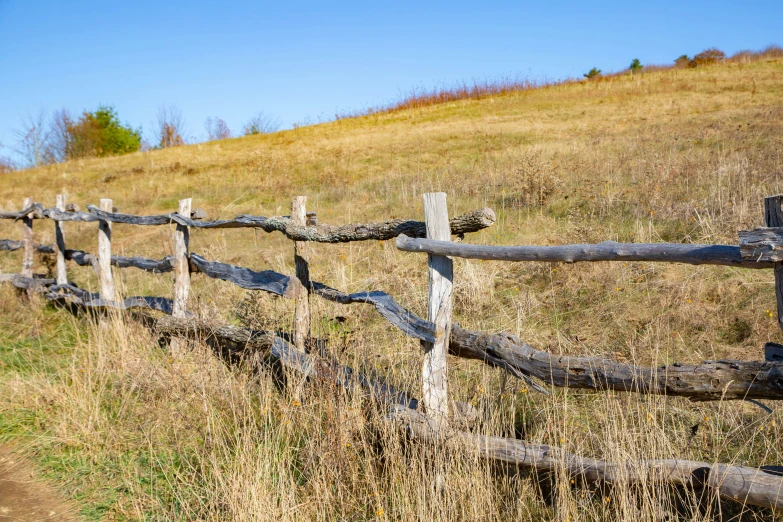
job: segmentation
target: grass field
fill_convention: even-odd
[[[0,207],[14,211],[28,195],[50,207],[61,191],[82,208],[108,196],[122,212],[145,214],[176,211],[177,200],[188,196],[212,218],[242,214],[287,215],[291,196],[304,195],[322,223],[368,222],[397,217],[423,219],[422,192],[446,191],[451,216],[489,205],[499,215],[496,226],[466,238],[482,244],[556,244],[605,241],[662,241],[737,244],[737,230],[763,225],[763,196],[783,192],[783,58],[765,58],[692,69],[665,69],[376,114],[275,133],[101,159],[68,162],[0,177]],[[9,287],[0,290],[0,438],[20,446],[79,505],[86,520],[632,520],[783,520],[783,515],[646,484],[634,489],[582,490],[560,479],[549,502],[536,477],[501,474],[472,459],[426,447],[403,447],[395,435],[378,427],[379,412],[337,390],[309,388],[298,402],[286,401],[267,372],[227,366],[202,345],[174,358],[134,322],[114,320],[105,328],[34,300],[23,304]],[[518,264],[455,260],[455,319],[467,328],[511,332],[538,348],[561,354],[597,354],[643,364],[725,358],[760,359],[764,342],[779,341],[772,271],[634,263]],[[772,416],[744,402],[691,403],[683,399],[561,390],[544,397],[478,362],[449,359],[450,394],[475,405],[484,415],[479,432],[513,435],[611,461],[677,457],[752,465],[783,464],[783,414],[778,406]],[[347,364],[368,368],[417,394],[421,347],[381,321],[370,307],[347,307],[313,300],[314,335],[330,338],[330,350]],[[392,294],[405,306],[426,317],[426,257],[398,252],[392,242],[312,246],[311,277],[345,291],[380,289]],[[194,275],[190,308],[205,316],[261,328],[290,328],[293,304]],[[190,250],[206,257],[253,268],[293,273],[293,246],[281,236],[243,230],[193,231]],[[171,228],[114,226],[113,245],[118,253],[158,258],[173,252]],[[115,272],[123,293],[171,296],[171,277],[126,270]],[[96,251],[96,226],[67,223],[67,247]],[[90,269],[71,266],[69,277],[84,287],[98,287]],[[19,252],[0,254],[2,271],[19,271]],[[36,221],[36,242],[52,242],[52,223]],[[0,238],[20,239],[20,224],[1,222]]]

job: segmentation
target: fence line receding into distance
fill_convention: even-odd
[[[450,242],[450,237],[484,230],[496,221],[492,209],[482,209],[448,219],[445,193],[424,194],[425,222],[397,219],[375,224],[317,225],[317,215],[307,212],[305,197],[293,198],[291,216],[270,217],[241,215],[229,220],[207,221],[202,209],[191,210],[191,199],[181,199],[177,213],[148,216],[121,214],[107,198],[83,211],[58,195],[55,207],[49,209],[27,197],[19,212],[0,212],[0,219],[22,220],[23,241],[0,240],[0,251],[24,250],[20,274],[0,274],[0,278],[29,293],[42,291],[49,300],[78,308],[113,309],[147,308],[168,314],[155,322],[158,332],[172,337],[172,349],[177,345],[176,337],[202,335],[233,346],[254,347],[267,352],[291,370],[313,378],[336,379],[349,389],[365,388],[374,399],[394,406],[388,420],[406,425],[408,435],[439,442],[445,434],[482,458],[528,468],[552,471],[563,459],[550,457],[553,448],[459,431],[453,418],[470,416],[469,407],[458,403],[449,411],[446,354],[482,361],[525,381],[530,388],[546,393],[543,384],[597,390],[610,390],[689,397],[697,401],[731,399],[783,399],[783,347],[768,342],[763,361],[708,361],[695,365],[675,364],[648,368],[596,358],[555,356],[536,349],[508,334],[489,334],[463,329],[452,320],[453,257],[509,261],[581,262],[586,261],[635,261],[707,264],[775,270],[779,317],[783,316],[783,227],[782,196],[765,199],[768,228],[740,233],[741,245],[626,244],[609,242],[594,245],[532,246],[487,246]],[[404,392],[316,355],[311,348],[309,299],[312,295],[342,304],[371,303],[381,316],[407,335],[421,340],[425,351],[421,404]],[[399,305],[391,295],[381,291],[345,293],[309,279],[309,242],[333,243],[396,239],[399,250],[428,253],[429,281],[428,320],[423,319]],[[566,471],[589,482],[635,481],[652,478],[667,483],[711,488],[721,496],[750,504],[783,508],[783,477],[767,468],[750,468],[679,460],[646,462],[630,476],[625,475],[629,467],[567,454]],[[249,290],[259,290],[296,300],[293,334],[289,337],[208,322],[186,311],[192,273],[224,280]],[[285,275],[269,270],[260,271],[209,260],[189,251],[190,228],[252,228],[281,233],[294,242],[296,275]],[[148,226],[175,224],[174,255],[159,260],[111,255],[112,223]],[[111,269],[132,267],[155,273],[174,272],[173,298],[143,296],[117,297]],[[66,249],[64,222],[98,222],[98,254]],[[87,292],[67,281],[66,262],[94,268],[101,284],[98,294]],[[49,219],[55,222],[55,245],[49,246],[33,244],[33,222],[38,219]],[[33,253],[56,255],[56,279],[33,273]]]

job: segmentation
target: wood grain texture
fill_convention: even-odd
[[[35,219],[44,217],[43,215],[44,207],[39,203],[33,203],[31,198],[26,198],[24,201],[22,210],[15,212],[8,212],[0,211],[0,219],[9,219],[18,220],[26,218]]]
[[[66,248],[65,243],[65,237],[63,222],[55,221],[55,241],[54,246],[56,257],[56,278],[57,284],[65,284],[68,282],[67,278],[65,252]],[[56,197],[56,208],[60,211],[65,212],[65,195],[59,193]]]
[[[88,212],[83,212],[76,210],[68,210],[68,207],[72,207],[72,204],[68,204],[64,210],[56,208],[44,209],[42,212],[43,216],[49,219],[56,221],[94,222],[97,222],[101,220],[95,215]]]
[[[768,227],[783,227],[783,209],[780,204],[783,203],[783,195],[776,195],[765,198],[765,222]],[[779,326],[783,329],[783,262],[776,262],[774,266],[775,290],[777,306],[777,313]]]
[[[106,212],[93,206],[87,206],[89,213],[99,219],[119,223],[141,225],[167,225],[174,223],[201,229],[220,228],[258,228],[268,232],[280,232],[290,239],[296,241],[309,241],[327,243],[338,243],[371,240],[389,240],[403,234],[413,237],[426,237],[425,223],[411,220],[395,219],[379,223],[357,224],[350,224],[338,226],[320,225],[315,226],[297,225],[289,216],[271,217],[240,215],[230,220],[198,221],[176,214],[145,216],[137,216],[126,214]],[[496,219],[494,212],[489,207],[456,217],[450,220],[451,233],[457,235],[478,231],[493,225]],[[50,216],[56,216],[49,211]]]
[[[675,459],[641,460],[630,460],[623,462],[611,462],[580,456],[552,446],[527,442],[522,440],[480,435],[450,429],[444,434],[442,428],[419,412],[403,406],[392,406],[388,420],[403,428],[407,436],[431,443],[442,443],[446,440],[449,449],[461,451],[486,461],[524,469],[555,473],[565,469],[566,474],[581,484],[589,485],[599,483],[630,485],[655,483],[711,489],[723,498],[746,504],[778,509],[783,508],[783,476],[770,473],[758,468]]]
[[[447,354],[451,324],[453,267],[451,258],[439,255],[428,255],[429,290],[428,295],[428,321],[434,325],[435,341],[423,343],[424,357],[422,372],[422,402],[428,415],[445,424],[448,418]],[[445,192],[423,194],[427,238],[446,242],[450,241],[450,233]]]
[[[596,357],[572,357],[552,354],[535,349],[512,335],[503,333],[495,334],[466,330],[455,324],[452,329],[450,353],[465,358],[474,358],[492,363],[498,361],[522,373],[554,386],[598,390],[610,390],[672,396],[687,397],[694,401],[706,401],[740,399],[783,399],[783,363],[762,361],[735,361],[731,360],[705,361],[699,364],[682,364],[676,363],[651,368],[622,363]]]
[[[98,249],[99,285],[101,298],[106,301],[115,301],[116,297],[111,268],[111,237],[112,225],[110,221],[103,220],[99,222],[98,239]],[[111,199],[100,199],[101,208],[106,212],[110,212],[113,207],[113,203]]]
[[[404,308],[390,294],[380,291],[358,292],[350,294],[345,293],[318,282],[312,282],[313,294],[330,301],[342,304],[364,303],[373,305],[381,316],[408,336],[430,342],[436,342],[435,333],[433,324],[421,318]]]
[[[740,244],[740,252],[743,258],[749,260],[757,262],[761,261],[770,262],[783,262],[783,228],[777,227],[768,227],[739,232]]]
[[[614,261],[666,262],[699,265],[708,264],[760,269],[773,268],[773,263],[764,261],[751,261],[742,257],[739,247],[726,245],[675,244],[669,243],[620,243],[608,241],[597,244],[578,244],[558,246],[501,246],[475,245],[413,238],[406,236],[399,236],[396,242],[397,248],[404,251],[453,256],[462,258],[507,261],[560,262],[570,263],[581,262]]]
[[[188,226],[177,224],[174,234],[174,263],[175,267],[174,274],[174,286],[173,315],[177,317],[185,317],[190,286],[189,245],[189,230]],[[191,216],[192,198],[187,198],[179,201],[178,214],[184,216]]]
[[[52,285],[46,291],[46,297],[51,301],[57,303],[66,303],[73,306],[92,309],[111,309],[115,310],[148,309],[156,310],[168,314],[173,313],[173,301],[167,298],[150,296],[132,296],[119,301],[102,299],[98,293],[92,293],[79,288],[72,284],[68,283],[63,285]]]
[[[4,274],[0,273],[0,282],[9,282],[17,288],[27,290],[31,293],[35,291],[45,291],[49,286],[55,284],[55,279],[47,278],[42,274],[34,274],[30,277],[23,276],[20,274]]]
[[[23,246],[24,250],[23,255],[22,266],[20,274],[22,278],[31,278],[33,274],[34,253],[33,234],[33,220],[30,216],[30,214],[26,214],[21,218],[23,223]],[[23,203],[23,208],[27,209],[32,207],[32,198],[26,197]]]
[[[0,241],[0,251],[14,251],[23,248],[24,244],[22,241],[14,240],[4,239]]]
[[[246,289],[265,291],[288,298],[296,298],[303,290],[301,283],[294,277],[288,276],[269,270],[257,272],[250,269],[224,263],[209,261],[196,254],[190,254],[190,260],[191,272],[199,272],[209,277],[224,280]]]
[[[304,352],[308,350],[308,340],[310,336],[311,320],[310,315],[309,296],[310,292],[309,253],[306,242],[294,241],[294,256],[296,276],[305,288],[296,299],[294,315],[294,344],[297,350]],[[292,198],[291,222],[296,226],[305,226],[307,221],[306,202],[307,198],[303,195]]]

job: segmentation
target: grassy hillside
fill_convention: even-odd
[[[174,211],[178,198],[189,197],[211,217],[288,214],[291,196],[304,195],[322,223],[335,224],[400,217],[422,218],[422,192],[447,191],[450,215],[489,205],[499,214],[497,226],[467,238],[470,242],[494,244],[557,244],[608,240],[737,243],[737,230],[762,224],[763,196],[783,191],[783,59],[618,76],[344,120],[282,132],[110,158],[69,162],[0,177],[1,206],[16,210],[26,195],[49,206],[60,191],[83,207],[109,196],[122,212],[145,214]],[[102,328],[34,302],[32,316],[9,288],[0,289],[0,437],[24,445],[93,519],[440,519],[653,520],[712,520],[718,513],[741,514],[735,506],[673,494],[652,483],[639,490],[583,491],[561,482],[551,506],[538,494],[538,481],[519,476],[499,477],[481,464],[419,448],[408,455],[389,433],[381,455],[363,404],[332,390],[311,390],[299,404],[287,403],[267,375],[224,366],[204,346],[172,358],[133,323]],[[455,260],[455,315],[463,327],[512,333],[540,348],[562,354],[601,354],[642,364],[722,358],[759,359],[764,341],[780,341],[771,272],[728,268],[626,263],[578,265],[510,264]],[[681,457],[758,465],[783,463],[781,411],[769,416],[748,403],[693,404],[684,400],[559,390],[545,398],[477,363],[451,359],[451,393],[488,413],[479,430],[490,433],[522,432],[527,439],[610,460]],[[312,278],[347,291],[379,289],[392,293],[404,305],[425,316],[426,258],[397,251],[391,242],[312,246]],[[420,346],[387,327],[368,307],[343,307],[314,300],[315,334],[331,338],[331,350],[353,366],[365,364],[395,383],[418,393]],[[200,314],[263,328],[290,326],[292,304],[194,276],[191,305]],[[211,259],[293,273],[293,246],[278,235],[238,231],[194,231],[190,249]],[[116,251],[159,258],[172,252],[171,229],[116,225],[113,238]],[[171,295],[171,278],[124,270],[117,274],[126,294]],[[95,252],[95,226],[67,224],[67,246]],[[81,285],[97,287],[90,270],[72,266],[69,276]],[[36,222],[37,241],[50,242],[53,236],[51,222]],[[0,268],[18,272],[20,255],[2,253]],[[21,226],[2,222],[0,238],[20,238]],[[746,520],[770,520],[772,513],[754,508],[741,513]],[[436,468],[447,477],[448,489],[436,493]]]

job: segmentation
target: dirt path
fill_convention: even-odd
[[[0,522],[32,522],[53,520],[68,522],[75,522],[78,518],[73,514],[75,510],[67,505],[52,487],[34,478],[35,474],[32,465],[25,459],[15,454],[6,446],[0,445]]]

